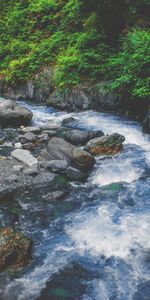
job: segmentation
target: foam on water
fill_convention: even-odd
[[[135,247],[143,247],[148,250],[150,247],[149,233],[150,231],[150,223],[149,214],[142,215],[134,213],[121,216],[117,223],[113,221],[113,213],[114,207],[110,206],[103,205],[97,209],[96,214],[86,213],[77,216],[74,223],[76,223],[71,228],[67,229],[67,232],[75,244],[75,246],[82,255],[89,251],[93,257],[104,255],[107,259],[113,256],[118,257],[123,259],[127,259],[133,246],[138,245]]]

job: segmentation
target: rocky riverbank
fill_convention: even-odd
[[[36,191],[40,193],[42,188],[42,197],[48,201],[52,201],[61,200],[69,193],[70,183],[75,181],[80,182],[86,180],[95,163],[95,155],[101,156],[102,155],[111,156],[120,152],[123,148],[124,137],[116,133],[110,135],[106,135],[101,131],[89,131],[69,128],[69,124],[74,122],[74,118],[64,119],[61,126],[48,123],[40,126],[28,126],[30,127],[21,126],[15,129],[11,127],[3,128],[11,124],[13,111],[12,104],[18,108],[18,106],[15,102],[6,100],[6,103],[11,103],[11,113],[10,106],[5,105],[5,99],[0,100],[4,111],[3,115],[7,115],[7,123],[3,122],[3,126],[0,130],[0,202],[8,201],[12,201],[15,196],[20,193],[24,194],[28,192],[32,193]],[[26,253],[21,254],[22,244],[21,233],[14,233],[12,228],[3,228],[0,234],[0,239],[3,239],[5,232],[9,234],[8,240],[12,245],[11,238],[14,244],[10,254],[3,250],[2,269],[12,264],[23,266],[21,255],[26,257]],[[19,112],[28,112],[31,119],[32,114],[30,111],[19,105]],[[27,248],[25,251],[29,252],[30,244],[27,243]],[[17,241],[17,245],[15,242],[15,236],[18,236]],[[21,125],[17,121],[14,125]],[[13,259],[6,258],[7,255]],[[18,253],[16,257],[14,253]],[[8,246],[6,250],[10,247]]]
[[[42,103],[46,105],[54,107],[60,110],[75,111],[82,111],[90,109],[96,109],[97,111],[101,111],[116,112],[124,115],[128,115],[135,119],[139,120],[143,124],[143,128],[144,132],[148,133],[150,132],[149,111],[150,103],[148,99],[140,101],[130,99],[128,95],[120,96],[113,92],[108,89],[109,82],[105,82],[103,81],[98,84],[93,85],[87,84],[83,85],[83,84],[73,88],[68,88],[61,90],[56,89],[53,82],[53,70],[45,68],[42,72],[36,75],[33,79],[23,83],[18,83],[17,85],[8,87],[2,79],[0,82],[0,94],[9,99],[18,100],[24,100],[33,101],[37,103]]]

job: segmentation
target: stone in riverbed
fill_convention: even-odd
[[[40,128],[36,126],[32,127],[27,127],[21,126],[19,130],[21,134],[22,133],[27,133],[31,132],[35,134],[41,133],[40,132]]]
[[[62,128],[57,131],[57,137],[59,137],[63,138],[70,143],[74,145],[81,145],[81,146],[85,145],[88,141],[97,137],[100,137],[104,135],[104,133],[103,132],[99,130],[100,131],[85,131],[77,129],[68,129]]]
[[[38,135],[39,143],[47,142],[49,140],[49,136],[46,132],[45,134]]]
[[[38,165],[36,164],[32,166],[25,169],[24,170],[23,172],[25,175],[34,176],[38,174]]]
[[[37,141],[37,138],[34,133],[30,132],[25,133],[23,136],[20,137],[20,142],[23,144],[30,142],[33,143]]]
[[[64,118],[62,121],[62,125],[65,126],[71,123],[76,121],[76,119],[72,117],[67,117],[69,118]]]
[[[66,196],[67,192],[64,190],[60,190],[56,191],[49,193],[43,197],[45,199],[43,200],[50,201],[54,201],[61,200]]]
[[[0,229],[0,272],[4,270],[5,268],[10,267],[21,267],[25,266],[30,262],[31,256],[32,244],[31,240],[22,234],[22,233],[14,231],[12,228],[4,228]]]
[[[20,161],[24,163],[29,166],[31,166],[37,164],[38,162],[37,158],[36,158],[32,155],[30,151],[22,149],[18,149],[14,150],[11,154],[11,156]]]
[[[44,130],[43,132],[42,130],[42,134],[46,134],[50,137],[52,137],[56,136],[57,132],[56,130]]]
[[[66,171],[66,174],[67,176],[70,180],[81,181],[86,179],[88,175],[77,169],[70,166],[69,166]]]
[[[55,131],[59,129],[61,127],[58,125],[44,124],[40,126],[40,130],[42,131],[46,130],[50,130]]]
[[[34,144],[30,142],[28,143],[26,143],[22,145],[22,148],[27,150],[31,150],[35,149],[35,144]]]
[[[93,166],[95,164],[95,160],[93,156],[92,156],[87,152],[82,150],[67,142],[61,138],[59,138],[53,137],[49,142],[47,146],[41,153],[39,157],[39,159],[44,161],[59,160],[66,160],[68,164],[76,168],[84,171],[85,172],[89,171]]]
[[[4,127],[11,126],[18,126],[26,124],[28,124],[32,118],[33,115],[31,111],[19,104],[14,101],[10,100],[7,100],[3,98],[0,98],[0,126]]]
[[[68,166],[68,164],[66,160],[50,160],[52,161],[45,162],[45,166],[46,168],[51,170],[53,172],[59,172],[57,173],[65,172]]]
[[[123,149],[123,144],[121,144],[125,141],[125,137],[122,135],[115,133],[110,135],[109,135],[98,138],[93,139],[89,141],[85,147],[85,149],[93,155],[105,155],[105,154],[109,155],[113,155],[119,152]]]

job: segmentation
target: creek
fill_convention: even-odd
[[[76,120],[71,126],[85,130],[102,130],[106,135],[116,132],[125,135],[124,151],[113,157],[96,157],[96,164],[89,177],[85,183],[72,183],[69,195],[62,201],[47,203],[36,193],[32,195],[27,194],[22,197],[17,196],[14,203],[6,203],[2,205],[0,212],[2,224],[8,226],[15,222],[17,230],[21,230],[33,239],[33,259],[31,265],[16,274],[0,273],[0,300],[57,300],[61,299],[76,300],[150,300],[150,294],[150,192],[150,137],[142,132],[141,127],[138,123],[127,118],[114,114],[91,111],[76,113],[60,112],[52,108],[24,103],[34,113],[33,125],[45,124],[60,124],[65,117],[73,116]]]

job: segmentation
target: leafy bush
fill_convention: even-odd
[[[117,54],[112,57],[109,61],[109,74],[111,73],[113,74],[112,79],[115,79],[111,85],[112,88],[122,93],[122,92],[131,95],[136,98],[144,98],[150,96],[150,35],[148,30],[135,29],[130,32],[123,38],[122,45],[122,50]]]
[[[31,78],[45,67],[49,66],[55,69],[54,75],[55,83],[60,88],[72,85],[77,85],[86,81],[95,83],[105,79],[112,80],[111,88],[116,90],[120,93],[125,93],[135,98],[144,98],[149,96],[149,59],[150,37],[147,27],[149,26],[148,11],[148,0],[135,0],[131,1],[121,0],[44,0],[0,0],[1,7],[0,14],[0,77],[4,77],[8,84],[24,81]],[[124,36],[119,44],[119,35]],[[136,25],[136,29],[132,29]]]

